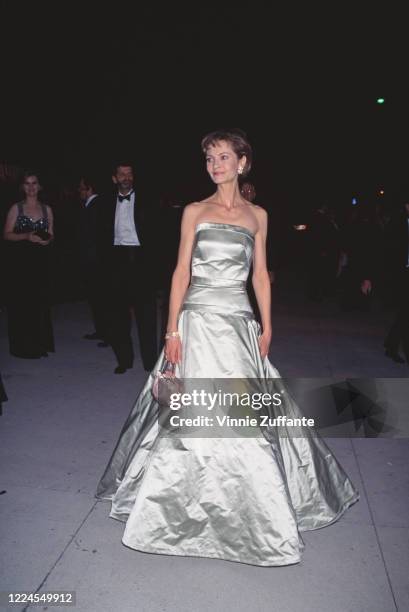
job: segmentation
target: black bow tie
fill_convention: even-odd
[[[130,203],[131,196],[133,192],[132,190],[129,194],[125,195],[118,194],[118,198],[119,202],[121,202],[125,200],[128,200]]]

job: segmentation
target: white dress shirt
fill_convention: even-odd
[[[127,246],[140,246],[140,242],[136,231],[134,217],[135,194],[133,191],[130,196],[130,201],[124,199],[121,203],[117,197],[115,216],[114,233],[114,245]]]

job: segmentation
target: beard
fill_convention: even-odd
[[[130,181],[126,180],[128,181],[123,181],[119,183],[119,187],[121,191],[129,191],[132,189],[133,185],[132,181]]]

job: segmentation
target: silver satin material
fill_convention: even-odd
[[[181,438],[160,436],[157,419],[158,407],[151,394],[153,375],[163,364],[163,351],[155,369],[146,382],[124,426],[115,449],[97,489],[97,498],[112,500],[111,517],[126,522],[122,543],[137,550],[155,553],[210,557],[266,566],[284,565],[298,562],[304,545],[299,531],[318,529],[336,521],[348,507],[359,499],[359,494],[325,443],[307,428],[304,437],[282,437],[270,428],[264,436],[252,438]],[[178,375],[185,378],[278,378],[279,374],[267,359],[261,360],[257,340],[260,330],[252,312],[245,288],[253,254],[254,238],[250,231],[239,226],[216,223],[202,223],[197,226],[192,259],[192,278],[179,319],[183,356]],[[288,399],[283,406],[274,409],[275,415],[302,416],[294,402]]]

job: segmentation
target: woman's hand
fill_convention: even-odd
[[[182,346],[181,341],[179,336],[175,336],[170,338],[166,339],[165,348],[165,359],[171,363],[176,364],[181,362],[182,352]]]
[[[31,242],[39,244],[44,245],[44,246],[49,244],[50,240],[42,240],[35,232],[31,232],[28,236],[28,240]]]
[[[263,332],[261,336],[259,336],[258,340],[261,357],[263,360],[268,354],[270,345],[272,337],[272,333],[270,332]]]

